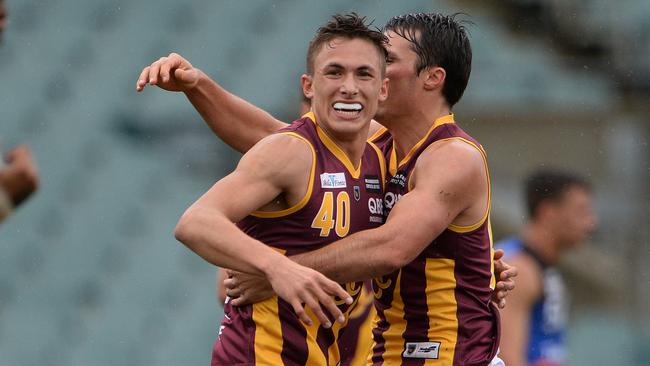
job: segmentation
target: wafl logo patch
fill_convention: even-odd
[[[344,173],[340,172],[341,173],[324,173],[320,175],[321,185],[322,188],[346,188],[346,181]]]
[[[439,357],[440,342],[407,342],[402,356],[405,358],[433,359],[438,359]]]

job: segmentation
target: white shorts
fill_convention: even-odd
[[[498,354],[497,354],[490,363],[489,366],[505,366],[505,364],[498,356]]]

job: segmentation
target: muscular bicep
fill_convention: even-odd
[[[408,251],[407,255],[411,258],[415,258],[420,252],[449,226],[463,212],[469,207],[477,195],[475,184],[477,175],[476,168],[474,152],[465,150],[462,146],[460,150],[455,146],[442,146],[424,152],[417,160],[414,172],[409,183],[411,187],[410,191],[401,197],[390,213],[385,225],[395,227],[399,232],[400,239],[405,243],[403,250]],[[399,230],[407,226],[409,230]]]
[[[218,210],[230,220],[236,222],[263,206],[272,201],[281,194],[287,194],[295,191],[306,190],[304,186],[305,177],[309,175],[311,167],[312,154],[308,146],[303,142],[293,137],[278,135],[273,135],[263,140],[244,155],[237,167],[233,172],[219,181],[194,204],[191,208],[205,208]]]

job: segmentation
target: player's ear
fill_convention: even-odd
[[[384,78],[382,81],[382,84],[379,95],[379,101],[383,102],[384,101],[387,99],[388,95],[388,84],[389,80],[388,78]]]
[[[425,90],[432,90],[443,87],[446,77],[446,72],[444,68],[440,67],[430,67],[422,70],[421,75],[424,79],[424,86]]]
[[[301,77],[301,86],[304,94],[308,99],[312,99],[313,95],[313,78],[312,76],[307,74],[303,74]]]

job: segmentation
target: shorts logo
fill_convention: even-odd
[[[356,201],[360,201],[360,188],[359,186],[355,186],[354,185],[353,190],[354,197]]]
[[[438,359],[439,357],[440,342],[407,342],[404,351],[402,355],[405,358],[432,359]]]
[[[406,354],[409,355],[413,354],[417,348],[417,346],[415,344],[411,343],[409,345],[408,343],[406,350]]]
[[[346,188],[346,183],[345,174],[341,172],[342,173],[324,173],[320,175],[321,185],[322,188]]]
[[[382,193],[381,190],[381,183],[378,176],[370,175],[365,175],[364,178],[366,192],[373,193]]]

